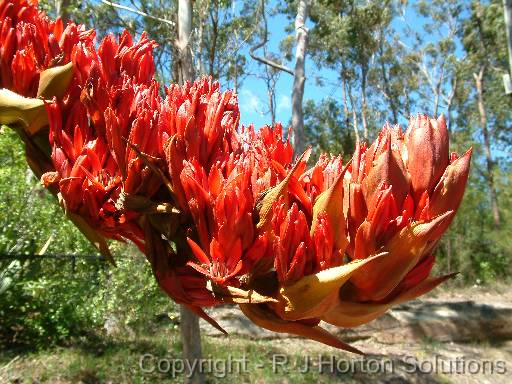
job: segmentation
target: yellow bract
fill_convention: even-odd
[[[318,215],[323,212],[326,212],[333,227],[334,233],[334,244],[337,250],[344,252],[348,242],[346,235],[345,217],[343,210],[343,178],[347,168],[347,167],[340,173],[332,186],[318,196],[313,207],[313,214],[311,230],[311,236],[315,233],[318,223]]]
[[[362,267],[381,257],[385,256],[385,254],[380,254],[366,259],[356,260],[344,265],[327,269],[311,275],[306,276],[291,285],[281,287],[279,292],[282,305],[280,313],[286,319],[293,320],[320,317],[338,300],[339,293],[339,289],[349,280],[352,275]]]
[[[6,89],[0,89],[0,124],[13,125],[22,124],[24,129],[25,129],[31,134],[35,134],[42,128],[48,124],[48,119],[43,100],[31,98],[26,98]]]
[[[241,304],[239,306],[243,313],[254,323],[260,327],[267,329],[274,332],[291,334],[308,338],[336,348],[341,349],[362,355],[362,352],[355,348],[343,342],[324,329],[318,326],[310,326],[297,322],[284,320],[259,305]]]
[[[73,73],[73,63],[69,62],[68,64],[61,66],[53,67],[45,70],[40,73],[39,84],[38,86],[37,97],[41,97],[46,99],[50,99],[53,97],[61,98],[64,94],[71,80]]]
[[[413,299],[429,292],[443,282],[455,276],[456,273],[434,278],[428,278],[419,284],[400,294],[396,298],[389,302],[385,303],[364,303],[339,300],[321,317],[322,320],[333,325],[341,327],[356,327],[367,323],[375,319],[384,313],[393,306]]]
[[[271,213],[273,205],[278,199],[281,195],[285,193],[291,178],[293,177],[297,177],[296,173],[300,166],[303,161],[307,162],[307,158],[308,159],[312,149],[307,149],[297,160],[295,165],[285,178],[276,186],[270,189],[265,195],[262,199],[261,204],[261,208],[259,212],[260,219],[257,225],[257,229],[263,229],[269,224],[272,217]]]

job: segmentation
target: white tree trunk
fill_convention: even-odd
[[[512,76],[512,0],[503,0],[504,10],[504,15],[506,27],[507,43],[508,48],[508,52],[509,68],[510,76]]]
[[[369,139],[369,132],[367,118],[367,110],[366,91],[367,71],[365,66],[362,66],[361,75],[361,100],[362,104],[361,113],[363,129],[364,138],[367,142]]]
[[[477,94],[477,99],[482,129],[482,133],[484,140],[484,145],[483,147],[486,160],[487,174],[487,183],[489,188],[491,204],[491,209],[493,218],[494,226],[497,230],[500,227],[501,223],[498,199],[494,178],[494,161],[492,157],[491,146],[491,134],[489,131],[487,115],[484,99],[484,77],[486,68],[485,66],[481,66],[479,73],[473,73]]]
[[[195,77],[191,51],[190,39],[192,31],[192,0],[179,0],[178,7],[178,37],[177,46],[179,54],[179,79],[180,83],[187,81],[193,81]]]
[[[354,98],[352,94],[352,88],[353,87],[349,86],[348,93],[349,99],[350,99],[352,115],[353,124],[353,128],[355,136],[356,142],[356,143],[361,141],[360,140],[358,129],[358,120],[355,103]]]
[[[298,6],[297,15],[295,20],[296,40],[296,60],[294,72],[294,78],[292,94],[292,126],[294,138],[294,146],[297,154],[301,154],[305,149],[305,135],[304,126],[303,105],[302,107],[305,81],[305,61],[307,42],[307,36],[308,32],[305,25],[308,15],[308,0],[300,0]]]
[[[178,7],[178,39],[177,46],[179,54],[179,63],[178,70],[180,83],[194,80],[194,69],[190,47],[190,40],[192,29],[192,0],[179,0]],[[180,324],[181,338],[183,349],[183,359],[189,360],[191,365],[196,361],[199,364],[202,354],[199,321],[198,317],[192,312],[182,305],[180,308]],[[195,384],[204,383],[204,376],[196,370],[193,375],[185,380],[186,383],[193,383]]]

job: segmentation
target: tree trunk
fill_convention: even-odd
[[[266,65],[265,68],[265,73],[264,78],[267,90],[268,105],[269,111],[271,118],[271,125],[274,126],[276,122],[276,107],[275,90],[276,80],[275,76],[278,76],[276,69],[270,66]],[[263,46],[264,57],[268,57],[266,46]]]
[[[180,331],[183,351],[182,352],[183,359],[190,362],[190,367],[194,366],[199,367],[202,356],[201,340],[200,335],[199,321],[198,316],[186,308],[185,306],[181,305],[180,308]],[[190,375],[185,380],[186,383],[195,384],[201,384],[205,382],[203,374],[197,369],[192,372],[185,372]]]
[[[347,81],[345,73],[343,68],[341,77],[342,81],[342,94],[344,113],[345,123],[345,127],[348,128],[350,124],[349,110],[348,106],[347,91]]]
[[[70,1],[71,0],[55,0],[55,8],[56,16],[61,18],[64,24],[65,26],[68,20],[68,9]]]
[[[368,125],[367,120],[367,116],[366,111],[367,113],[366,91],[367,71],[366,64],[361,65],[361,76],[362,74],[361,83],[361,99],[362,103],[361,114],[363,127],[363,131],[365,140],[368,140],[369,136]]]
[[[179,54],[179,79],[180,83],[194,80],[194,69],[190,47],[190,39],[192,28],[192,0],[179,0],[178,5],[178,37],[177,46]],[[183,350],[183,359],[189,361],[191,367],[194,362],[199,362],[202,356],[199,322],[198,317],[184,306],[180,305],[180,324],[181,338]],[[184,381],[187,383],[200,384],[204,383],[204,376],[197,369]]]
[[[503,0],[504,10],[504,15],[506,27],[507,43],[508,49],[509,71],[510,76],[512,76],[512,0]]]
[[[453,101],[455,97],[457,89],[457,81],[458,83],[457,73],[454,73],[452,81],[452,89],[449,95],[446,99],[447,119],[447,126],[448,132],[451,136],[452,130],[452,111]]]
[[[235,93],[238,93],[238,59],[236,56],[234,59],[234,82],[233,89]]]
[[[349,85],[348,94],[350,100],[352,113],[353,124],[353,128],[356,140],[356,142],[359,142],[360,140],[358,129],[357,115],[356,110],[355,103],[354,99],[352,95],[352,89]]]
[[[194,73],[194,69],[190,47],[190,40],[192,29],[192,0],[179,0],[178,5],[178,38],[177,45],[179,56],[179,82],[183,83],[186,81],[193,81],[195,76]]]
[[[271,117],[271,122],[272,126],[274,126],[276,122],[275,109],[275,90],[271,83],[272,79],[267,79],[267,92],[268,100],[269,110]]]
[[[205,74],[206,70],[202,54],[206,49],[205,45],[204,36],[204,28],[208,15],[207,9],[200,10],[199,20],[200,24],[198,25],[197,34],[197,43],[198,51],[196,57],[197,62],[196,66],[200,74]]]
[[[398,124],[398,109],[396,105],[396,101],[392,95],[387,72],[386,72],[384,56],[384,27],[381,27],[379,34],[379,47],[381,76],[382,76],[384,92],[389,105],[392,112],[393,120],[393,124]]]
[[[294,78],[292,96],[292,127],[294,138],[294,146],[297,154],[301,154],[305,149],[305,141],[304,120],[302,103],[303,99],[305,80],[305,59],[307,43],[307,36],[308,32],[305,25],[308,13],[308,0],[299,0],[297,13],[295,21],[296,39],[296,60],[294,72]]]
[[[483,84],[485,69],[485,65],[482,65],[478,74],[474,73],[475,85],[476,85],[478,105],[481,123],[482,133],[484,140],[484,152],[486,160],[487,176],[487,181],[490,192],[492,214],[495,228],[500,228],[500,215],[496,189],[494,179],[494,171],[493,169],[494,163],[492,158],[490,136],[484,100],[483,89],[484,85]]]
[[[358,131],[357,119],[357,115],[355,109],[352,109],[353,121],[353,127],[356,139],[356,142],[360,142],[360,139]]]
[[[439,102],[440,94],[440,82],[438,82],[438,84],[436,87],[434,94],[435,94],[434,99],[434,104],[433,117],[436,118],[438,117]]]

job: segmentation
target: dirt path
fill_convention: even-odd
[[[512,384],[512,287],[486,289],[474,287],[457,290],[440,290],[426,297],[395,308],[377,320],[359,328],[348,330],[329,328],[339,336],[367,354],[363,357],[337,350],[312,341],[266,331],[255,326],[234,307],[226,306],[214,309],[210,313],[231,335],[222,336],[205,322],[200,322],[203,329],[203,353],[205,358],[225,361],[247,357],[249,367],[241,373],[230,373],[225,377],[208,375],[208,383],[235,382],[257,384],[319,383],[384,384],[412,383],[501,384]],[[164,361],[180,361],[180,354],[177,318],[166,315],[157,322],[150,324],[139,333],[129,332],[123,328],[111,336],[99,335],[98,339],[85,339],[66,346],[30,353],[0,352],[0,383],[102,384],[127,383],[183,383],[183,375],[169,376],[168,372],[147,373],[140,368],[140,357],[149,354]]]

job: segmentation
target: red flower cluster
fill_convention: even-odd
[[[383,300],[398,293],[393,291],[406,277],[416,276],[417,283],[427,277],[434,261],[431,253],[440,237],[447,229],[462,199],[465,184],[468,176],[470,151],[460,158],[455,154],[448,155],[448,133],[443,115],[435,121],[421,115],[412,118],[404,136],[399,126],[385,126],[377,140],[370,148],[360,146],[351,163],[349,184],[347,188],[349,193],[349,223],[350,241],[349,254],[352,259],[367,258],[381,248],[390,254],[366,270],[364,276],[355,276],[352,280],[359,300]],[[384,277],[388,283],[381,284]],[[400,289],[411,288],[402,285]]]
[[[393,305],[426,293],[452,275],[430,278],[436,244],[448,227],[462,199],[468,175],[471,150],[460,157],[448,153],[448,134],[443,116],[435,120],[422,115],[412,119],[404,135],[400,127],[385,125],[373,145],[358,144],[351,161],[344,166],[342,158],[324,155],[308,170],[309,149],[294,161],[293,150],[280,125],[258,129],[239,127],[239,111],[236,96],[231,91],[221,92],[218,84],[207,77],[182,86],[170,85],[163,100],[154,77],[153,44],[144,33],[136,43],[126,31],[118,39],[108,35],[95,50],[94,33],[71,23],[64,29],[60,21],[53,22],[37,9],[36,3],[0,0],[0,59],[2,66],[0,85],[26,97],[42,96],[45,100],[52,171],[41,176],[44,184],[56,193],[70,218],[105,254],[109,251],[104,238],[133,241],[145,254],[162,289],[175,300],[187,306],[218,327],[203,311],[202,307],[235,302],[254,323],[271,330],[301,335],[335,347],[358,352],[318,326],[321,320],[348,328],[371,321]],[[8,106],[17,113],[9,122],[32,124],[41,100],[14,97]],[[27,143],[35,131],[28,128]],[[36,119],[43,127],[46,120]]]
[[[7,88],[24,96],[32,97],[41,95],[38,91],[40,73],[49,68],[66,64],[80,56],[88,56],[94,49],[92,42],[95,32],[91,30],[87,31],[84,27],[70,22],[65,28],[61,20],[53,21],[37,8],[38,0],[0,0],[0,88]]]
[[[157,118],[155,111],[159,106],[158,84],[153,80],[154,66],[151,51],[155,44],[144,36],[135,44],[126,31],[118,43],[113,36],[108,36],[101,42],[97,54],[94,50],[85,55],[76,55],[75,63],[77,83],[71,85],[62,98],[47,104],[50,128],[49,139],[52,149],[52,159],[56,171],[44,174],[42,178],[45,185],[57,189],[65,210],[84,219],[89,226],[105,237],[121,240],[130,239],[143,250],[144,233],[136,221],[140,214],[125,207],[123,203],[127,196],[140,195],[149,200],[160,188],[161,180],[148,167],[138,153],[141,151],[151,156],[159,154],[159,147],[151,137],[157,133]]]

